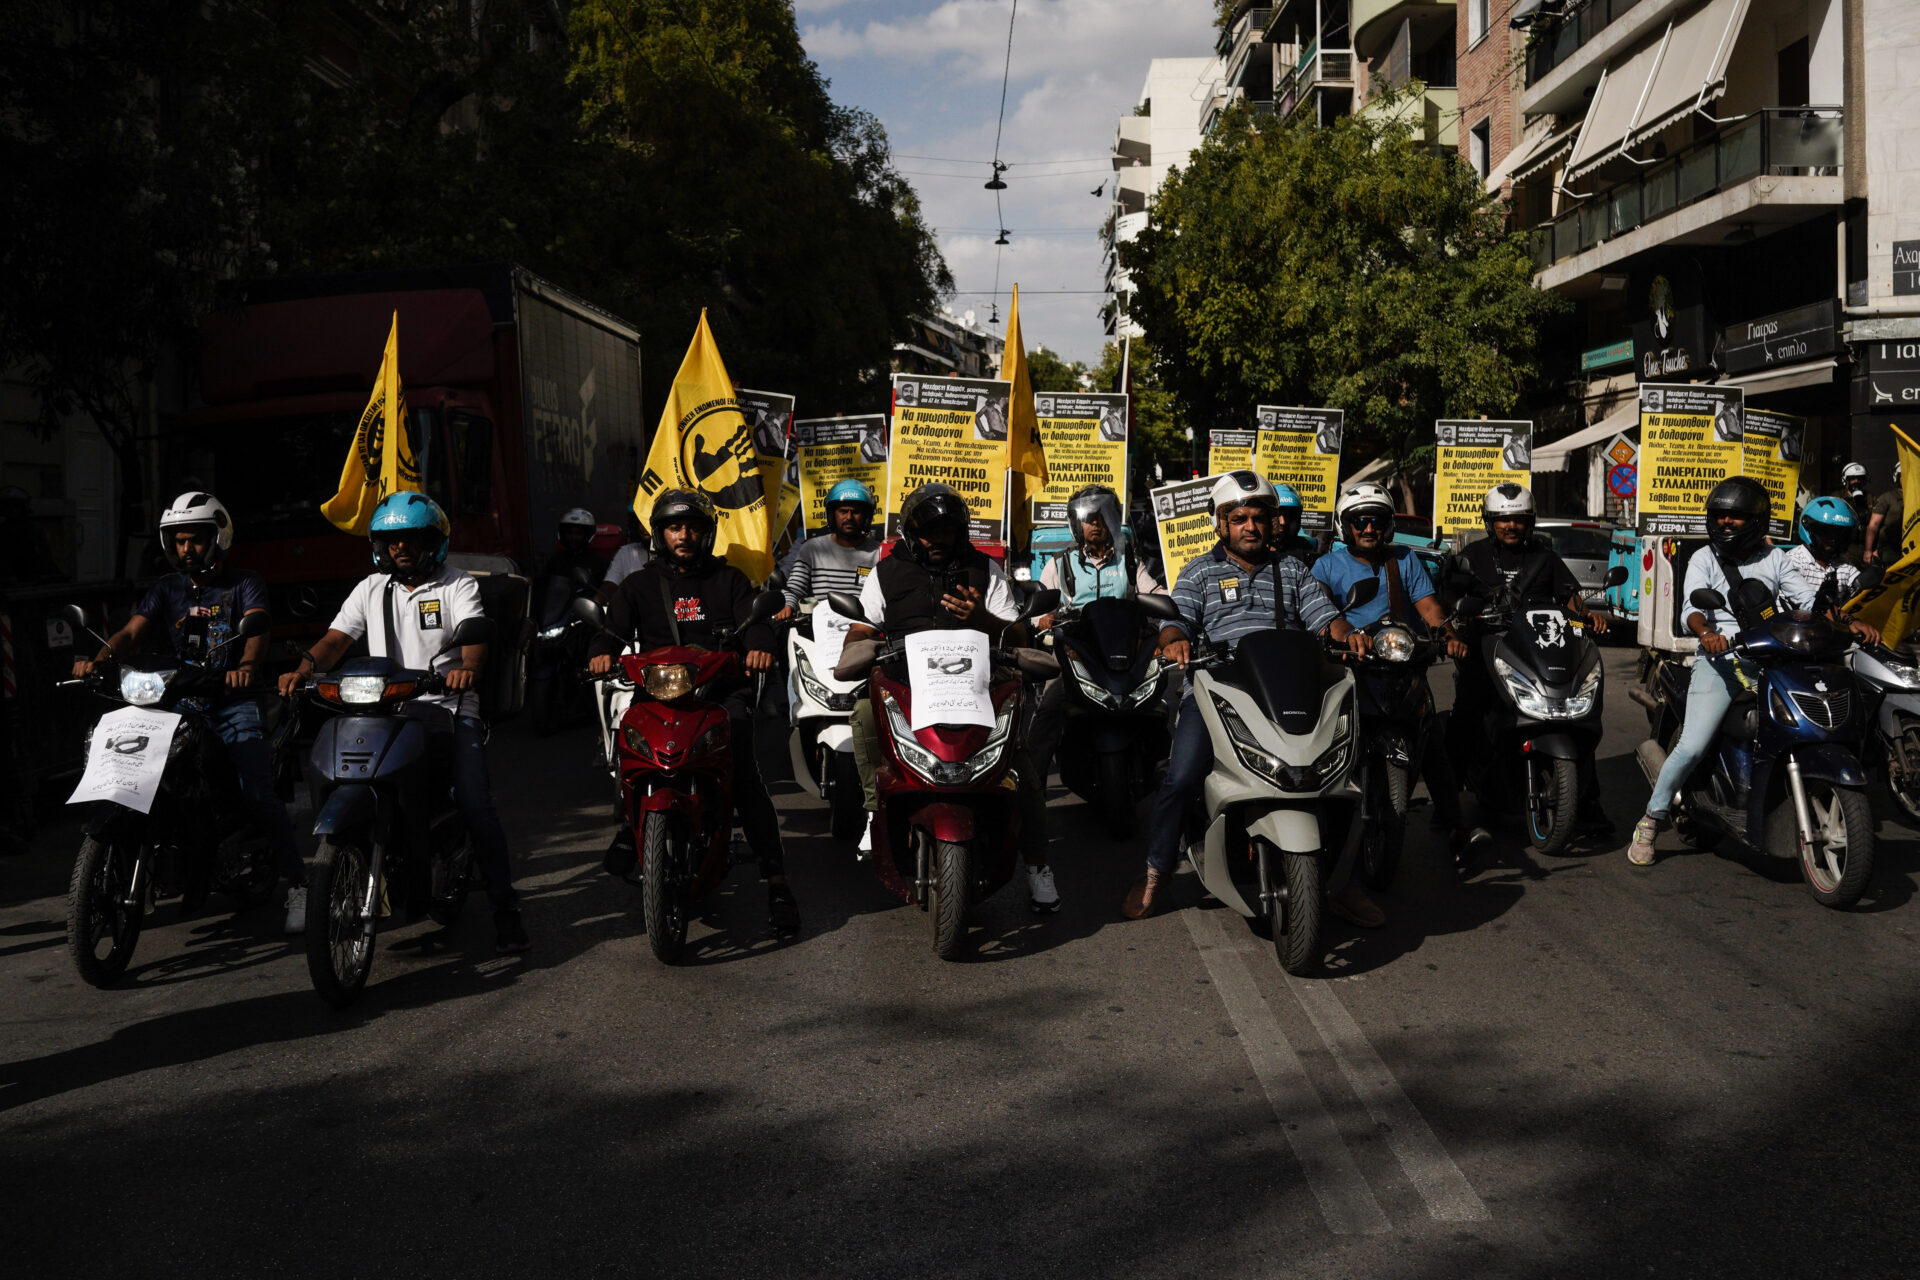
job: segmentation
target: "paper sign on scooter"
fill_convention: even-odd
[[[990,644],[985,633],[973,630],[932,630],[909,635],[905,641],[912,705],[909,727],[916,732],[931,724],[991,726],[996,722],[989,690]]]
[[[816,669],[830,672],[838,665],[846,640],[847,631],[854,622],[837,612],[823,599],[815,607],[811,615],[814,641],[814,660]]]
[[[68,804],[109,801],[143,814],[150,812],[168,760],[171,742],[181,718],[175,713],[138,707],[127,707],[102,716],[94,730],[85,770]]]

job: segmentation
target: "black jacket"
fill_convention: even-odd
[[[1580,593],[1579,583],[1558,555],[1537,536],[1511,552],[1489,537],[1472,542],[1460,554],[1458,562],[1469,570],[1481,585],[1479,592],[1490,599],[1501,586],[1509,587],[1520,604],[1548,603],[1561,604]]]
[[[903,546],[896,546],[895,553],[880,561],[875,571],[885,602],[885,632],[890,636],[903,636],[930,629],[952,629],[978,626],[978,620],[961,625],[939,603],[942,597],[964,586],[980,591],[984,603],[992,563],[986,555],[970,544],[964,544],[952,562],[943,569],[934,569],[913,559]]]
[[[590,655],[617,655],[623,646],[614,636],[635,639],[642,650],[678,645],[710,649],[720,648],[719,629],[735,629],[747,620],[755,593],[746,575],[721,559],[710,556],[683,571],[668,557],[654,560],[622,581],[610,602],[606,624],[615,636],[599,634],[592,643]],[[744,649],[773,651],[776,639],[771,626],[760,623],[746,627]]]

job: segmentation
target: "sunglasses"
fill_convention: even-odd
[[[1390,517],[1367,515],[1350,517],[1349,523],[1356,529],[1376,529],[1385,528],[1391,521]]]

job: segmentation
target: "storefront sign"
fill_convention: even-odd
[[[1729,326],[1724,333],[1723,364],[1726,373],[1736,374],[1833,355],[1840,348],[1838,299],[1827,299],[1821,302]]]
[[[1615,365],[1631,363],[1634,357],[1634,342],[1630,339],[1587,350],[1581,354],[1581,372],[1587,372]]]
[[[1897,296],[1920,295],[1920,241],[1894,242],[1892,264],[1892,293]]]
[[[1303,503],[1302,531],[1332,529],[1339,470],[1344,414],[1339,409],[1256,406],[1257,438],[1255,468],[1270,481],[1290,485],[1299,495]]]
[[[1852,410],[1856,413],[1908,413],[1920,411],[1920,340],[1873,341],[1860,346],[1852,386]]]
[[[1508,480],[1529,487],[1533,421],[1439,420],[1436,424],[1436,452],[1433,521],[1435,534],[1480,526],[1487,491]]]
[[[1656,309],[1650,318],[1633,326],[1633,341],[1637,359],[1636,372],[1641,382],[1710,377],[1712,372],[1710,334],[1712,330],[1705,308],[1698,305],[1673,310],[1670,306],[1665,309]]]
[[[1639,388],[1640,448],[1638,483],[1638,524],[1641,535],[1697,537],[1705,534],[1705,500],[1719,482],[1742,471],[1743,393],[1738,387],[1642,383]]]

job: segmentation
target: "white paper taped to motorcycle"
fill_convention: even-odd
[[[814,641],[814,662],[817,669],[831,671],[838,665],[845,643],[848,630],[854,622],[835,611],[823,598],[816,605],[811,615]]]
[[[989,688],[990,666],[990,641],[983,632],[972,630],[930,630],[907,636],[905,642],[912,703],[909,727],[915,731],[935,724],[993,726],[995,719]]]
[[[127,707],[102,716],[95,726],[83,775],[67,804],[109,801],[143,814],[150,811],[168,760],[171,743],[181,717],[176,713],[137,707]]]

